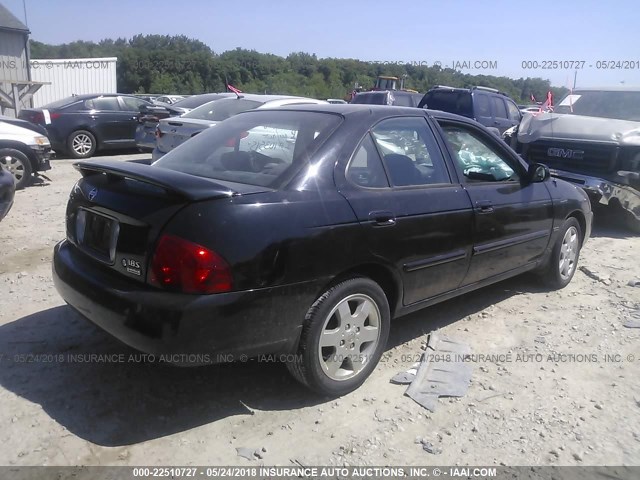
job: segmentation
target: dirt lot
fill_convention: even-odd
[[[458,464],[481,465],[640,465],[640,329],[623,328],[623,322],[640,315],[640,288],[627,285],[630,280],[640,277],[640,239],[615,226],[599,221],[580,261],[599,281],[580,270],[565,290],[546,292],[529,276],[514,279],[406,317],[393,325],[389,347],[380,366],[360,390],[338,400],[322,399],[297,385],[281,364],[254,362],[185,369],[157,363],[128,361],[132,352],[66,308],[53,286],[50,271],[52,248],[64,235],[64,214],[67,195],[78,176],[70,160],[57,160],[49,176],[51,180],[17,193],[14,207],[0,227],[0,465],[257,465],[263,462],[270,465],[437,465]],[[440,400],[436,413],[430,413],[404,395],[404,387],[388,383],[394,374],[410,367],[432,329],[471,346],[474,355],[503,355],[503,362],[474,361],[471,386],[464,398]],[[79,362],[90,354],[127,354],[123,363]],[[262,459],[248,460],[237,455],[238,446],[261,450]],[[442,451],[438,455],[425,452],[419,442],[421,437]],[[144,158],[139,155],[110,158]]]

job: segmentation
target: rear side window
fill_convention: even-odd
[[[425,96],[426,104],[426,108],[435,110],[439,110],[465,116],[470,117],[473,115],[472,110],[472,104],[471,93],[464,91],[448,91],[436,91],[428,92]]]
[[[394,95],[395,99],[394,105],[398,106],[402,106],[413,107],[414,105],[411,96],[407,95],[396,94],[395,97]]]
[[[347,178],[357,185],[370,188],[380,188],[389,187],[389,185],[379,153],[370,135],[368,133],[356,151],[347,169]]]
[[[424,118],[418,117],[406,117],[386,120],[378,124],[371,132],[376,145],[381,154],[392,185],[397,186],[427,185],[431,184],[450,183],[450,178],[440,151],[435,139]]]
[[[313,155],[343,120],[341,116],[317,112],[303,112],[258,110],[241,114],[221,123],[214,128],[208,129],[171,151],[152,165],[159,167],[166,168],[201,177],[273,188],[279,188],[300,169],[308,165]]]

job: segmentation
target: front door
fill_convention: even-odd
[[[469,271],[463,284],[468,285],[518,268],[538,260],[547,246],[552,231],[552,202],[545,184],[528,182],[525,168],[511,152],[501,142],[472,125],[460,122],[439,120],[441,127],[464,182],[464,186],[474,207],[474,227],[473,253]]]

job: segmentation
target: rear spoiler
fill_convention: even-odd
[[[131,179],[159,187],[171,194],[179,196],[188,200],[195,201],[213,198],[230,197],[248,193],[257,193],[257,191],[266,191],[270,189],[248,185],[209,179],[159,167],[140,163],[112,160],[74,162],[74,167],[85,177],[100,174],[105,174],[113,180],[119,180],[125,178]]]

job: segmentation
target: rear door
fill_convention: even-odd
[[[491,106],[491,98],[487,93],[476,91],[472,94],[473,98],[474,119],[483,125],[490,127],[495,126]]]
[[[441,148],[425,117],[397,117],[380,122],[363,138],[348,164],[341,192],[349,201],[359,221],[367,230],[367,246],[375,256],[390,264],[401,275],[403,282],[403,305],[409,305],[454,289],[462,282],[467,270],[471,251],[472,215],[471,203],[464,189],[453,181],[442,154]]]
[[[446,120],[439,120],[452,156],[474,208],[474,227],[473,252],[469,272],[464,281],[465,286],[530,264],[540,258],[548,244],[552,229],[553,207],[549,193],[544,183],[530,183],[526,181],[526,169],[506,146],[496,138],[471,124]]]
[[[511,118],[506,104],[505,99],[497,95],[491,96],[491,100],[493,116],[493,125],[502,133],[509,128],[515,125],[515,121]]]

